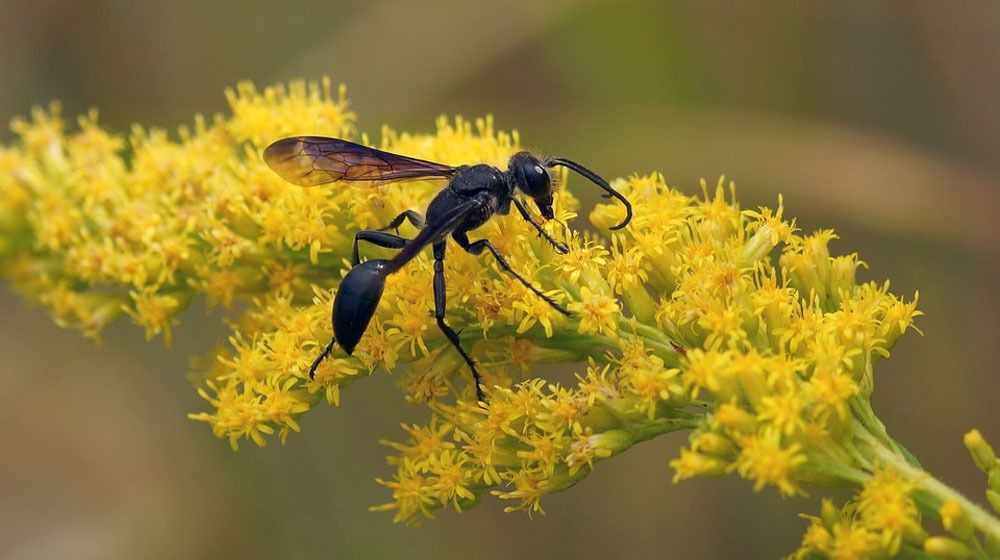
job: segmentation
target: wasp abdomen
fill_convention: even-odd
[[[386,274],[386,264],[390,261],[383,259],[374,259],[354,266],[345,277],[341,283],[334,300],[332,319],[335,338],[348,355],[352,354],[354,349],[370,322],[376,309],[384,289]]]

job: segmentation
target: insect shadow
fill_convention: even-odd
[[[357,231],[352,246],[352,268],[342,281],[335,297],[332,311],[333,337],[309,368],[310,380],[322,361],[329,356],[336,341],[350,356],[369,325],[383,293],[386,277],[404,266],[430,244],[434,258],[434,309],[437,325],[472,370],[478,402],[485,403],[481,376],[474,361],[462,347],[458,333],[445,321],[446,303],[444,264],[447,237],[451,237],[460,248],[472,254],[491,253],[503,271],[509,274],[558,312],[569,316],[568,311],[510,267],[505,258],[488,239],[470,240],[467,233],[488,222],[494,214],[508,215],[512,204],[526,221],[560,253],[568,253],[568,247],[548,234],[530,215],[523,201],[515,195],[518,191],[531,198],[545,221],[554,218],[552,172],[557,165],[569,168],[591,181],[625,206],[626,214],[621,222],[609,229],[623,229],[632,218],[632,207],[628,200],[598,175],[580,164],[564,158],[540,158],[528,152],[517,152],[510,158],[507,170],[484,164],[450,166],[382,151],[340,139],[314,136],[297,136],[278,140],[265,149],[264,160],[268,166],[287,181],[305,187],[341,182],[372,186],[401,181],[436,179],[446,180],[447,184],[430,202],[424,215],[412,210],[404,211],[382,229]],[[360,241],[399,251],[393,258],[360,261],[358,247]],[[408,221],[420,230],[414,238],[408,239],[388,231],[396,228]]]

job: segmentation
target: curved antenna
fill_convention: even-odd
[[[593,182],[599,187],[608,193],[608,195],[617,199],[626,207],[626,215],[622,222],[608,229],[617,230],[623,228],[631,221],[633,215],[631,203],[620,193],[612,187],[601,177],[592,171],[580,164],[564,158],[551,158],[546,162],[547,166],[560,165],[568,168],[574,171]]]

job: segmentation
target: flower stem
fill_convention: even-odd
[[[889,434],[885,426],[875,413],[871,406],[869,399],[856,397],[851,399],[850,403],[855,416],[861,423],[868,433],[876,438],[883,444],[900,455],[913,466],[919,469],[921,466],[917,458],[907,449],[902,445],[895,441]]]

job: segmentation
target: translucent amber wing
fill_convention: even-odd
[[[392,182],[432,178],[450,178],[458,168],[391,153],[334,138],[311,136],[298,136],[281,139],[268,146],[264,152],[264,160],[270,168],[286,180],[294,184],[306,187],[341,181],[367,183],[371,186]]]

